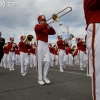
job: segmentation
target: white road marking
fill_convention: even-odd
[[[88,74],[78,73],[74,72],[64,71],[65,72],[73,74],[78,74],[87,76],[86,75]],[[53,69],[49,69],[52,70],[60,72],[59,70]]]

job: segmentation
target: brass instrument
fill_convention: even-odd
[[[64,41],[66,44],[70,44],[69,43],[74,37],[73,33],[72,35],[71,33],[69,37],[64,39]]]
[[[15,48],[16,44],[14,43],[12,43],[12,46],[11,51],[14,52],[15,50]]]
[[[70,37],[69,37],[71,41],[74,37],[74,35],[72,34],[70,34]]]
[[[34,38],[32,35],[28,35],[25,42],[32,42]]]
[[[72,11],[72,7],[68,7],[70,6],[67,7],[56,14],[53,14],[52,17],[47,20],[47,21],[51,19],[53,19],[56,23],[59,19],[59,18],[63,16],[71,11]],[[69,11],[59,16],[57,15],[59,14],[65,10],[69,8],[70,10]]]

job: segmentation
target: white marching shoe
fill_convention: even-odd
[[[16,69],[12,68],[13,71]]]
[[[80,70],[85,70],[82,68],[80,68]]]
[[[43,78],[45,83],[48,84],[50,84],[50,80],[47,78],[45,77]]]
[[[24,76],[28,73],[25,73],[27,72],[23,73],[20,75]]]
[[[38,84],[43,85],[45,84],[43,80],[38,80]]]
[[[87,76],[92,77],[92,75],[91,74],[87,74]]]
[[[60,72],[64,72],[64,70],[62,69],[60,69]]]

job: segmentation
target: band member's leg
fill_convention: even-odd
[[[98,23],[94,24],[96,23],[92,24],[91,23],[88,27],[87,32],[88,33],[87,36],[87,46],[88,50],[89,50],[90,58],[92,59],[93,73],[92,80],[93,94],[93,100],[99,100],[100,98],[100,59],[99,61],[100,57],[100,37],[99,39],[100,35],[100,24]],[[90,52],[91,51],[92,49],[92,52]]]
[[[22,52],[20,52],[20,57],[21,69],[21,74],[24,74],[24,59],[25,61],[24,57],[24,53]]]
[[[44,56],[43,53],[44,53],[43,50],[44,49],[43,46],[44,48],[43,43],[42,41],[38,41],[37,53],[37,57],[38,61],[37,60],[38,64],[37,63],[38,67],[37,65],[38,69],[37,67],[38,71],[38,79],[39,81],[43,80],[42,73],[42,68]]]

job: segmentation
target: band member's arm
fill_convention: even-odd
[[[57,33],[55,31],[51,26],[49,29],[49,35],[53,35]]]
[[[42,23],[44,24],[37,24],[35,27],[35,32],[39,32],[48,26],[48,24],[46,23]]]

